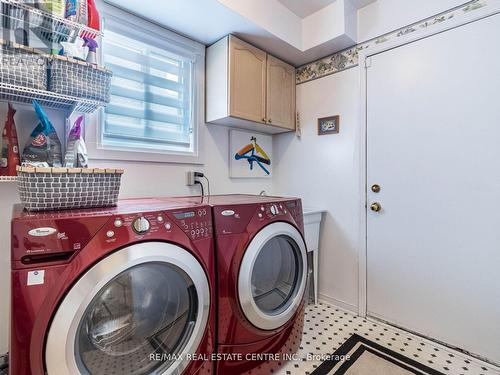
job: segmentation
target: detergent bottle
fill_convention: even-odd
[[[98,11],[94,0],[88,0],[88,2],[87,25],[91,28],[96,30],[100,30],[100,16]]]
[[[17,176],[16,168],[20,163],[18,140],[14,119],[14,115],[16,111],[10,103],[8,105],[8,111],[7,118],[2,135],[2,146],[0,164],[0,176]]]

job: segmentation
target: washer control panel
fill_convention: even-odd
[[[137,218],[132,222],[132,228],[136,234],[143,235],[147,233],[150,229],[151,225],[148,219],[143,216],[141,216]]]
[[[264,204],[260,206],[259,210],[257,215],[259,219],[270,218],[272,218],[280,215],[284,215],[288,213],[288,211],[286,207],[281,203],[272,203],[268,204]]]
[[[145,212],[147,213],[126,214],[115,217],[111,224],[112,226],[106,231],[107,242],[111,242],[117,238],[123,236],[127,231],[139,238],[150,234],[161,233],[161,222],[158,218],[163,217],[163,213]]]
[[[105,234],[108,243],[113,241],[127,230],[138,238],[142,238],[145,236],[162,233],[174,233],[176,228],[180,228],[191,240],[196,240],[212,237],[212,225],[211,212],[209,207],[203,207],[201,208],[180,210],[176,211],[156,212],[129,214],[115,217]]]
[[[211,237],[212,233],[212,222],[210,212],[210,208],[203,207],[198,209],[189,210],[177,212],[173,212],[172,215],[176,221],[178,226],[189,236],[191,240],[196,240]]]

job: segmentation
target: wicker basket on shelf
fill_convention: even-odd
[[[40,211],[81,208],[104,207],[115,206],[117,203],[123,171],[122,169],[63,168],[62,168],[17,167],[18,177],[17,182],[21,201],[28,211]]]
[[[40,90],[47,90],[48,76],[47,74],[48,60],[45,55],[34,49],[16,44],[10,44],[0,38],[0,83],[7,84]]]
[[[53,56],[49,65],[49,90],[59,94],[95,100],[108,103],[110,100],[110,92],[112,72],[103,68],[94,66],[85,62],[70,58],[61,56]]]

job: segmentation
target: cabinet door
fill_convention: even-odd
[[[267,122],[272,125],[291,129],[295,129],[295,68],[268,54],[267,65],[267,75],[268,79],[267,88]]]
[[[229,72],[229,106],[230,116],[236,117],[255,122],[264,122],[265,117],[266,99],[266,64],[267,54],[263,51],[244,42],[230,35],[229,52],[229,63],[230,67]]]

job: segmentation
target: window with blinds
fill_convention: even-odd
[[[170,43],[163,38],[157,38],[117,22],[108,22],[105,25],[102,49],[102,58],[105,66],[113,72],[110,103],[105,109],[101,127],[100,142],[101,148],[114,150],[161,153],[193,153],[195,145],[194,138],[196,129],[193,113],[195,106],[194,100],[195,58],[188,50],[184,51],[178,43]]]

